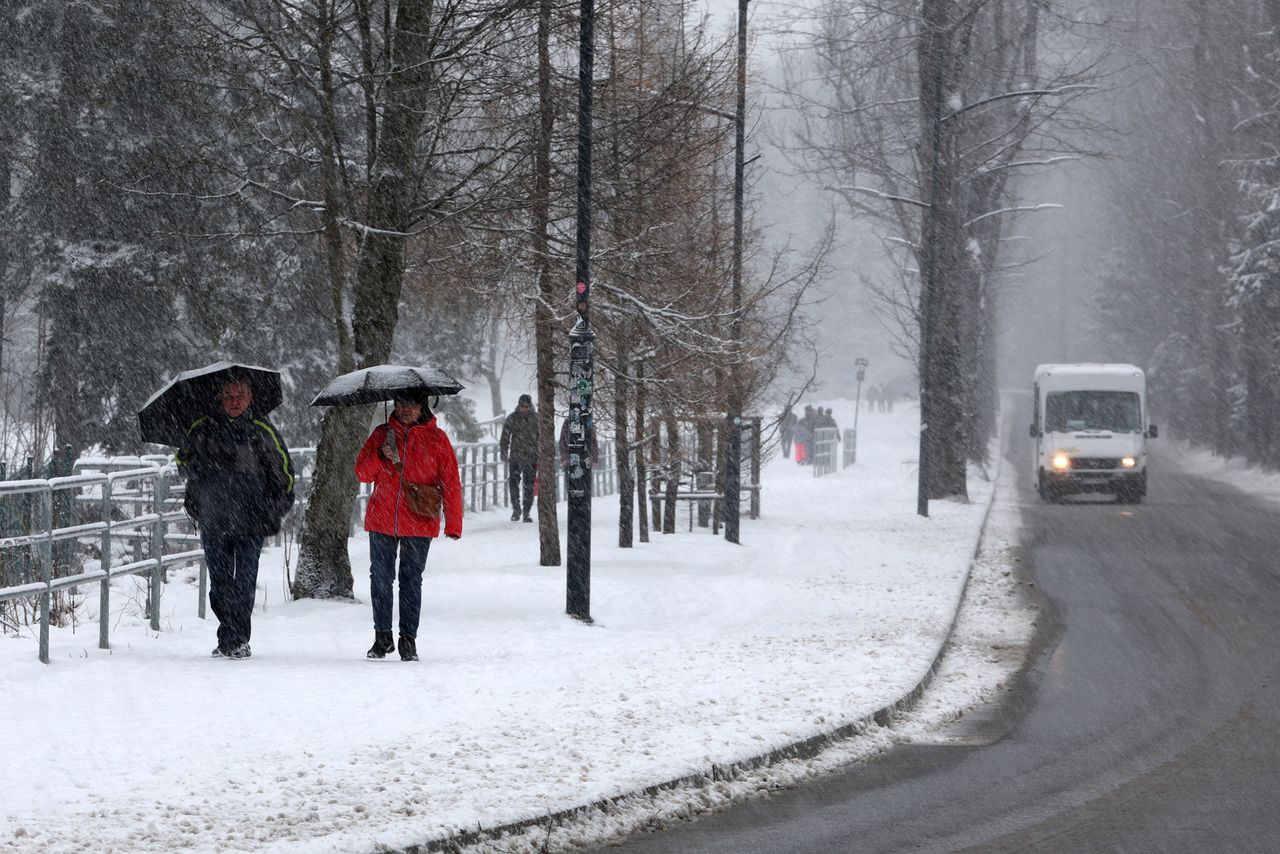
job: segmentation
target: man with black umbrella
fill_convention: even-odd
[[[275,534],[294,500],[292,465],[285,443],[266,417],[254,415],[252,386],[247,378],[230,372],[220,383],[217,410],[194,420],[175,459],[188,480],[186,491],[186,510],[198,527],[210,576],[209,602],[219,621],[218,644],[212,657],[243,660],[250,657],[251,617],[255,599],[259,557],[266,536]]]

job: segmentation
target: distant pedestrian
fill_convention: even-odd
[[[894,400],[896,393],[894,389],[889,385],[887,383],[884,387],[884,399],[887,412],[892,413],[893,409]]]
[[[516,410],[505,419],[500,437],[500,453],[502,461],[508,464],[507,483],[512,510],[511,520],[516,521],[522,518],[524,522],[533,522],[530,515],[534,498],[534,482],[537,474],[538,454],[538,430],[537,415],[530,395],[524,394],[519,397]]]
[[[408,391],[397,396],[390,420],[374,429],[357,456],[354,473],[361,482],[375,484],[365,515],[364,527],[370,536],[370,592],[376,638],[366,657],[377,660],[398,649],[392,634],[392,591],[399,553],[399,652],[401,660],[418,661],[416,638],[420,622],[422,578],[432,539],[439,536],[443,516],[445,536],[456,541],[462,534],[462,493],[455,451],[428,406],[425,397]]]
[[[789,458],[794,438],[796,424],[798,419],[793,412],[791,406],[787,406],[783,411],[779,419],[779,435],[784,458]]]
[[[835,430],[835,440],[837,443],[841,440],[838,423],[834,418],[832,408],[826,408],[824,414],[824,426]]]
[[[265,416],[254,415],[251,383],[234,375],[219,387],[219,410],[195,420],[175,458],[180,470],[187,476],[185,509],[197,525],[209,576],[209,602],[219,622],[213,657],[238,660],[250,658],[251,619],[254,606],[260,555],[266,536],[278,534],[282,519],[294,502],[292,463],[285,443]]]
[[[795,461],[800,465],[808,464],[809,448],[812,438],[814,426],[813,421],[813,409],[812,405],[805,405],[804,414],[797,422],[794,431]]]

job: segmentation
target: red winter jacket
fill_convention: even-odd
[[[386,423],[374,429],[357,456],[355,472],[359,481],[375,485],[367,507],[364,524],[364,530],[393,536],[436,537],[440,535],[440,520],[420,517],[411,511],[401,492],[400,475],[393,463],[383,458],[379,452],[389,430],[394,430],[405,477],[410,483],[438,484],[442,490],[442,511],[447,536],[460,537],[462,533],[462,493],[455,452],[444,431],[438,427],[435,416],[406,428],[394,415]]]

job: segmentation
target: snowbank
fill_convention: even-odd
[[[94,624],[53,632],[50,666],[38,664],[33,636],[0,638],[0,719],[9,750],[0,771],[0,851],[354,851],[403,846],[576,807],[754,756],[864,718],[912,690],[933,665],[956,612],[992,485],[975,478],[971,504],[933,502],[929,520],[915,516],[915,410],[901,405],[896,413],[861,413],[858,464],[823,479],[783,458],[765,467],[762,520],[743,520],[741,547],[689,525],[682,511],[678,532],[626,550],[616,548],[616,496],[593,504],[592,626],[564,617],[564,569],[538,567],[536,531],[498,512],[469,516],[461,542],[435,541],[428,564],[418,664],[363,659],[373,633],[367,599],[367,540],[351,540],[360,603],[286,602],[282,551],[264,552],[251,661],[210,661],[215,625],[195,618],[196,592],[190,578],[174,578],[164,591],[162,632],[152,634],[138,610],[141,594],[114,596],[112,651],[97,650]],[[837,420],[852,426],[852,404],[833,400]]]

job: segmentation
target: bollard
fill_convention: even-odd
[[[110,649],[109,639],[110,579],[111,557],[111,525],[112,519],[111,510],[112,480],[107,476],[102,485],[102,500],[101,515],[104,526],[100,541],[100,568],[105,574],[100,584],[99,627],[99,649]]]
[[[150,579],[150,623],[152,630],[160,631],[159,603],[164,573],[163,565],[165,524],[163,519],[164,507],[168,492],[168,474],[163,469],[154,482],[153,501],[153,508],[158,518],[153,522],[152,531],[151,556],[154,561]]]
[[[42,524],[48,535],[39,548],[39,558],[41,566],[41,579],[46,586],[41,595],[41,623],[39,643],[39,660],[47,665],[50,660],[49,652],[50,608],[53,561],[53,525],[52,490],[46,485],[41,495],[41,510]]]

